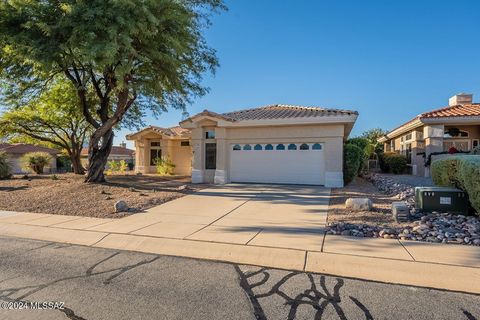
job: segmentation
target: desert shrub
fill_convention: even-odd
[[[383,172],[389,173],[400,174],[404,173],[405,170],[407,166],[407,160],[405,156],[394,152],[384,152],[380,157],[380,159],[379,164],[382,171]]]
[[[344,147],[344,180],[345,184],[349,183],[358,175],[360,171],[361,165],[364,159],[364,154],[363,150],[356,145],[347,143]]]
[[[11,177],[11,170],[6,153],[4,152],[0,152],[0,179],[7,179]]]
[[[403,155],[397,154],[393,154],[391,155],[386,157],[385,160],[386,162],[390,172],[396,174],[401,174],[405,172],[408,163],[406,157]]]
[[[360,148],[363,152],[363,156],[360,162],[359,167],[359,173],[363,171],[366,168],[365,163],[366,165],[366,160],[370,158],[373,146],[368,139],[359,137],[354,137],[356,138],[352,138],[347,141],[347,144],[351,144],[356,146]]]
[[[156,173],[162,175],[172,175],[174,172],[175,165],[171,160],[170,158],[166,157],[164,158],[159,158],[155,159]]]
[[[353,144],[357,146],[362,150],[366,150],[366,148],[370,145],[370,141],[368,139],[359,137],[355,137],[355,138],[348,139],[347,143],[349,144]]]
[[[125,174],[126,170],[128,169],[128,165],[126,161],[124,160],[117,161],[113,160],[107,162],[107,168],[105,172],[108,174]]]
[[[29,152],[31,153],[26,153],[21,159],[22,164],[24,169],[28,171],[32,171],[38,174],[42,174],[44,171],[44,167],[48,165],[51,159],[51,155],[45,152]]]
[[[432,178],[435,184],[442,186],[452,186],[463,190],[468,194],[470,203],[477,213],[480,215],[480,155],[457,155],[446,158],[437,160],[432,163],[431,168]]]

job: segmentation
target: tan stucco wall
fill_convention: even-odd
[[[230,161],[230,150],[232,144],[253,143],[297,143],[301,142],[312,143],[323,143],[325,150],[325,171],[327,176],[334,174],[341,177],[343,169],[343,152],[344,124],[320,125],[282,126],[225,128],[213,127],[211,121],[207,123],[202,123],[205,127],[196,128],[192,130],[192,144],[194,156],[193,163],[193,179],[197,181],[201,181],[209,183],[220,183],[229,181]],[[215,174],[212,174],[211,170],[205,170],[205,161],[204,144],[211,141],[205,139],[205,132],[211,130],[215,130],[215,139],[210,142],[217,142],[217,160]]]

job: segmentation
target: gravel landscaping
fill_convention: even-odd
[[[480,218],[476,216],[467,216],[444,213],[415,213],[414,186],[428,186],[432,185],[430,180],[425,178],[374,174],[363,178],[358,177],[349,185],[341,189],[333,189],[329,208],[327,233],[361,237],[377,237],[389,239],[396,239],[474,245],[480,246]],[[390,206],[392,201],[405,201],[408,205],[412,214],[412,221],[405,223],[395,223],[391,213]],[[368,197],[373,201],[373,211],[349,212],[344,205],[347,198]]]
[[[0,210],[43,213],[108,218],[122,217],[166,202],[183,196],[202,187],[190,185],[190,178],[186,178],[151,176],[123,175],[107,177],[108,182],[101,184],[87,184],[83,182],[83,177],[72,174],[58,174],[54,176],[46,175],[32,175],[27,179],[20,177],[7,180],[0,180]],[[124,201],[129,209],[125,212],[115,213],[115,204],[119,201]]]

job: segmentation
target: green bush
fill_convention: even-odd
[[[348,138],[347,144],[353,144],[357,146],[362,150],[366,150],[366,149],[370,144],[369,140],[365,138],[357,137],[349,139]]]
[[[431,173],[433,181],[436,185],[445,186],[452,186],[463,190],[468,194],[470,203],[477,213],[480,215],[480,155],[456,155],[434,161],[431,166]]]
[[[11,170],[10,166],[8,162],[7,156],[5,152],[0,152],[0,179],[7,179],[11,177]]]
[[[45,152],[29,152],[31,153],[26,153],[21,159],[22,165],[23,163],[23,168],[28,171],[32,171],[38,174],[42,174],[44,170],[44,167],[48,165],[51,159],[51,155]]]
[[[405,156],[394,152],[386,152],[381,155],[379,163],[382,171],[388,173],[401,174],[405,172],[407,165],[407,160]]]
[[[344,147],[344,180],[345,184],[349,183],[359,174],[362,163],[364,159],[364,154],[363,150],[356,145],[347,143]]]
[[[174,172],[175,164],[170,160],[171,159],[167,157],[163,159],[159,158],[155,159],[156,173],[162,175],[172,175]]]

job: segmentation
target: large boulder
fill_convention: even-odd
[[[369,211],[371,210],[373,206],[372,201],[368,198],[348,198],[345,203],[346,209],[353,211]]]

